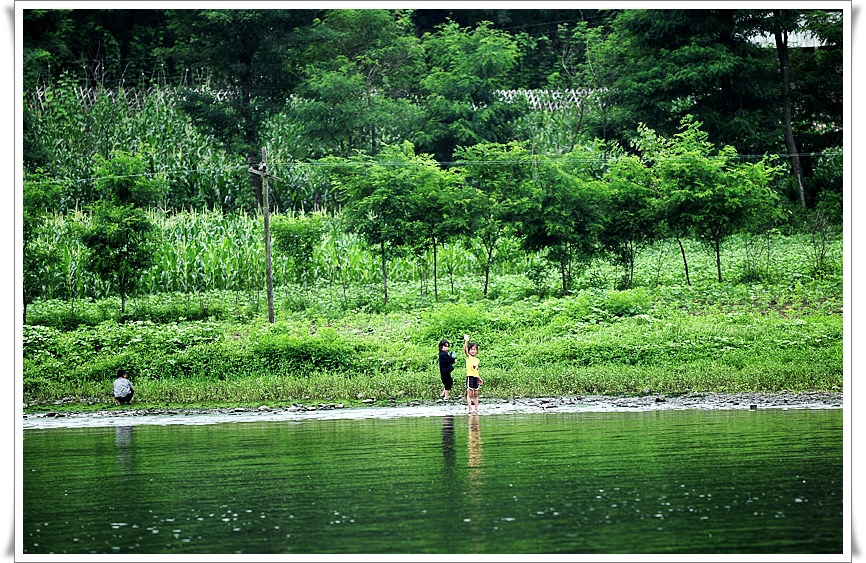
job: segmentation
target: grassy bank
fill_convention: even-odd
[[[249,406],[342,401],[351,404],[367,399],[407,401],[437,398],[440,388],[436,356],[438,339],[449,338],[459,346],[465,332],[479,342],[484,381],[482,397],[523,397],[548,395],[719,392],[842,390],[842,280],[809,281],[771,285],[714,284],[614,290],[584,289],[566,298],[528,296],[518,300],[454,301],[383,312],[357,310],[337,313],[281,307],[277,322],[270,326],[261,315],[244,318],[184,320],[162,323],[145,320],[119,322],[111,319],[69,330],[41,325],[24,326],[24,398],[29,410],[43,409],[65,399],[77,407],[101,408],[112,404],[110,386],[118,366],[127,368],[137,391],[133,404],[139,407]],[[414,293],[414,286],[393,287],[394,294]],[[461,388],[462,359],[457,359],[457,389]],[[223,303],[215,293],[207,299]]]

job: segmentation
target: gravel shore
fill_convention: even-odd
[[[348,407],[341,403],[296,404],[280,406],[263,404],[256,408],[184,409],[139,409],[119,406],[99,411],[24,413],[23,428],[118,426],[145,424],[212,424],[225,422],[332,419],[394,418],[412,416],[451,416],[468,414],[464,398],[447,401],[439,400],[402,402],[387,399],[369,402],[360,406]],[[756,410],[763,409],[808,409],[843,408],[842,393],[822,392],[780,392],[776,393],[693,393],[672,397],[654,394],[623,397],[599,396],[579,396],[520,398],[499,398],[481,397],[479,415],[551,412],[602,412],[701,409],[707,410],[734,409]]]

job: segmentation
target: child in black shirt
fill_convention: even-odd
[[[449,352],[450,343],[446,340],[441,340],[439,344],[439,360],[440,376],[445,390],[439,395],[446,400],[450,400],[450,391],[453,385],[453,380],[451,374],[453,370],[456,359],[454,353]]]

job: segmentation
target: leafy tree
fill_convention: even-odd
[[[599,241],[603,250],[611,255],[615,263],[623,268],[622,287],[627,288],[633,284],[635,259],[641,249],[655,241],[660,235],[659,198],[652,174],[638,157],[633,155],[620,155],[610,160],[604,178],[605,189],[602,193],[603,209],[601,213],[601,228],[599,234]]]
[[[802,206],[806,208],[805,190],[802,170],[799,153],[793,131],[789,48],[788,47],[788,33],[798,27],[798,13],[785,10],[774,10],[772,14],[771,25],[779,60],[782,86],[782,111],[784,123],[784,137],[791,164],[791,172],[796,182],[800,202]]]
[[[108,201],[101,201],[91,204],[92,224],[81,236],[82,243],[88,248],[87,267],[91,272],[117,290],[121,299],[121,314],[125,313],[126,296],[133,294],[137,288],[143,272],[153,265],[154,244],[153,237],[153,226],[142,209],[134,207],[130,204],[115,205]]]
[[[22,14],[23,18],[24,90],[28,95],[39,82],[49,82],[65,72],[74,75],[82,86],[100,86],[112,88],[121,84],[137,84],[165,78],[165,61],[154,56],[155,52],[174,39],[165,29],[166,19],[165,10],[149,9],[56,9],[25,9]]]
[[[448,241],[468,234],[470,226],[468,212],[472,194],[466,189],[458,175],[452,171],[443,169],[433,160],[431,155],[410,156],[410,162],[414,162],[414,187],[409,198],[410,211],[407,219],[411,222],[407,243],[419,252],[428,248],[433,251],[434,298],[438,303],[438,255],[439,247]]]
[[[410,218],[412,201],[411,195],[415,186],[413,151],[411,143],[405,142],[398,146],[386,146],[375,156],[359,153],[349,158],[329,157],[321,160],[322,164],[330,166],[332,179],[344,197],[343,215],[348,229],[362,237],[368,245],[377,249],[380,258],[383,289],[383,304],[388,304],[387,267],[389,255],[403,250],[410,236],[411,223]]]
[[[315,14],[313,10],[184,10],[168,10],[168,29],[177,37],[173,45],[160,54],[175,59],[179,67],[194,70],[200,69],[213,78],[212,87],[227,90],[230,95],[216,99],[212,93],[203,96],[188,92],[185,108],[200,126],[224,143],[232,152],[248,155],[257,155],[257,138],[262,121],[280,110],[296,85],[296,78],[291,71],[292,50],[300,47],[294,42],[300,38],[292,32],[296,27],[310,24]]]
[[[482,143],[467,147],[458,147],[454,155],[457,160],[455,164],[465,182],[473,191],[468,194],[467,205],[468,225],[472,237],[478,240],[484,253],[479,260],[484,266],[483,294],[487,295],[491,269],[499,258],[498,251],[503,240],[515,230],[517,218],[527,216],[540,206],[540,196],[529,181],[531,170],[530,153],[519,143],[513,141],[507,144],[493,143]]]
[[[841,191],[842,176],[841,167],[835,168],[840,172],[829,181],[826,172],[824,157],[829,154],[841,154],[844,91],[843,86],[843,26],[842,13],[838,11],[812,10],[804,14],[805,32],[810,33],[821,42],[821,47],[806,49],[793,49],[790,54],[791,72],[795,79],[793,93],[796,101],[797,119],[797,138],[801,141],[800,150],[805,154],[801,160],[806,173],[811,172],[813,177],[805,177],[807,205],[816,204],[827,188],[832,192]]]
[[[749,40],[741,11],[719,9],[663,10],[623,10],[612,22],[613,31],[606,39],[618,53],[616,64],[619,72],[611,86],[615,97],[614,110],[610,117],[620,139],[626,142],[639,123],[648,124],[661,135],[669,137],[677,132],[681,118],[690,114],[703,123],[711,141],[720,144],[730,144],[749,154],[761,153],[779,145],[782,138],[776,110],[778,106],[778,87],[775,80],[776,70],[773,59],[766,51]]]
[[[579,150],[563,156],[536,159],[533,181],[541,193],[538,203],[530,209],[530,213],[524,213],[519,221],[519,234],[524,249],[544,253],[545,259],[556,265],[561,281],[561,292],[564,296],[571,290],[576,274],[576,269],[581,264],[588,264],[597,251],[601,206],[601,182],[590,173],[593,163],[585,161],[583,151]]]
[[[524,88],[528,89],[543,88],[547,86],[546,78],[561,64],[558,54],[552,50],[555,43],[558,26],[564,22],[577,22],[582,21],[597,22],[603,18],[600,10],[580,8],[576,9],[563,9],[559,7],[551,9],[502,9],[498,8],[474,9],[432,9],[420,8],[412,11],[412,19],[419,34],[433,32],[444,23],[455,22],[462,27],[473,28],[484,22],[490,22],[493,28],[511,33],[520,44],[520,64],[515,66],[508,80],[510,88]]]
[[[287,254],[292,264],[296,282],[303,285],[308,299],[309,297],[309,288],[313,279],[314,252],[321,242],[326,228],[326,218],[321,212],[296,216],[275,215],[270,226],[276,249]]]
[[[425,69],[421,43],[413,34],[408,13],[402,10],[350,10],[329,10],[304,31],[307,45],[304,55],[305,65],[299,70],[305,78],[284,112],[297,123],[312,151],[305,155],[303,146],[294,152],[295,159],[308,157],[317,158],[330,154],[347,157],[358,149],[375,156],[381,144],[396,144],[420,131],[423,124],[423,114],[415,101],[418,96],[417,86]]]
[[[439,162],[449,162],[457,146],[468,146],[484,142],[506,142],[513,138],[511,124],[521,110],[517,104],[509,104],[498,100],[496,90],[509,87],[508,76],[517,62],[518,48],[516,41],[508,33],[492,29],[490,22],[484,22],[473,29],[461,27],[456,23],[451,22],[439,27],[435,33],[426,33],[422,38],[428,61],[429,72],[421,80],[424,97],[424,107],[428,117],[424,141],[421,145],[425,152],[432,152]]]
[[[45,78],[50,74],[52,66],[57,71],[62,65],[72,57],[68,43],[73,25],[70,15],[73,10],[67,9],[26,9],[22,11],[22,27],[23,83],[24,93],[32,92],[40,80]]]
[[[108,201],[115,205],[131,205],[135,207],[146,207],[155,205],[165,197],[166,187],[164,180],[148,171],[144,157],[139,154],[133,154],[120,150],[116,150],[106,159],[96,154],[94,179],[100,199]]]
[[[117,290],[121,298],[121,314],[125,313],[126,297],[134,293],[142,277],[143,272],[153,265],[154,243],[153,236],[154,228],[142,207],[152,205],[162,193],[162,182],[141,171],[144,165],[141,157],[118,151],[108,160],[98,158],[95,175],[95,185],[103,197],[89,206],[91,214],[91,225],[85,229],[81,236],[81,241],[89,251],[86,263],[91,272]]]
[[[800,152],[819,152],[828,147],[840,144],[842,113],[842,17],[840,11],[811,10],[747,11],[743,17],[749,36],[768,36],[773,39],[779,68],[779,113],[784,125],[784,140],[790,160],[790,170],[799,203],[804,208],[812,202],[807,197],[807,177],[809,155],[801,158]],[[816,37],[824,44],[816,49],[794,49],[789,44],[789,37],[795,33]]]
[[[748,228],[778,210],[778,195],[768,186],[780,169],[772,165],[768,156],[755,163],[739,163],[737,151],[729,145],[717,151],[708,140],[708,134],[700,129],[701,123],[688,116],[682,120],[681,129],[672,139],[658,141],[651,130],[643,129],[646,149],[653,145],[658,152],[650,156],[661,187],[669,221],[678,235],[688,231],[707,245],[714,254],[717,269],[718,281],[722,283],[721,248],[723,241],[736,232]]]
[[[607,40],[612,31],[605,25],[591,25],[586,21],[581,21],[572,26],[560,24],[556,35],[555,48],[559,62],[557,69],[548,76],[548,87],[559,89],[574,89],[580,92],[581,98],[577,104],[565,111],[574,115],[573,136],[587,140],[593,138],[607,140],[611,133],[609,122],[611,113],[614,108],[614,85],[621,72],[617,67],[619,53],[614,42]]]

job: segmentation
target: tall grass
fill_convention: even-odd
[[[239,302],[241,293],[262,292],[265,285],[265,262],[262,214],[240,212],[228,213],[215,209],[170,214],[152,209],[147,214],[156,227],[159,240],[154,268],[141,273],[144,294],[183,293],[190,296],[205,296],[209,291],[232,290]],[[42,277],[44,298],[68,300],[104,299],[116,291],[84,269],[85,250],[75,235],[76,227],[86,225],[91,219],[83,212],[49,215],[36,243],[57,258],[48,264]],[[811,240],[808,235],[772,236],[759,242],[770,250],[756,254],[756,240],[746,235],[732,238],[723,250],[726,283],[797,283],[809,279],[814,269]],[[379,279],[377,260],[358,237],[344,231],[334,218],[314,253],[311,271],[318,283],[326,285],[328,295],[338,295],[345,309],[354,307],[350,295],[362,288],[374,300],[376,293],[372,288]],[[494,270],[490,294],[493,299],[523,298],[528,294],[558,294],[557,276],[538,256],[519,251],[514,240],[508,240]],[[678,245],[672,241],[660,241],[645,250],[636,260],[634,284],[641,287],[684,286],[686,281]],[[476,278],[480,289],[482,272],[473,252],[458,243],[448,243],[440,251],[438,295],[441,301],[467,297],[454,282]],[[390,282],[414,284],[420,302],[435,300],[432,289],[432,254],[429,250],[418,256],[399,256],[388,262]],[[716,283],[713,259],[702,245],[686,239],[685,244],[692,282],[698,287]],[[619,272],[601,256],[575,282],[575,290],[616,287]],[[277,251],[273,258],[274,282],[286,297],[292,294],[291,281],[295,276],[289,259]],[[824,273],[829,272],[829,279],[840,279],[843,240],[838,236],[827,243]],[[515,285],[513,275],[523,279]]]
[[[153,268],[141,274],[144,291],[151,294],[180,292],[193,295],[215,290],[231,290],[237,292],[262,291],[265,281],[265,253],[263,219],[260,213],[225,213],[218,208],[208,211],[189,211],[181,213],[167,213],[157,210],[148,210],[148,218],[156,227],[158,244]],[[50,253],[61,258],[46,265],[43,292],[45,299],[106,298],[115,290],[99,282],[83,269],[84,249],[75,235],[75,228],[91,221],[86,213],[74,212],[67,214],[54,214],[49,217],[35,244],[42,246]],[[375,284],[379,277],[377,260],[358,237],[340,230],[333,219],[332,224],[314,253],[312,271],[315,278],[344,293],[352,286]],[[426,252],[419,257],[397,257],[389,262],[389,279],[395,282],[420,280],[422,270],[432,264],[432,253]],[[451,277],[467,275],[474,264],[469,254],[450,244],[444,253]],[[273,257],[274,282],[278,286],[287,286],[294,275],[289,258],[275,250]],[[504,262],[502,269],[510,268],[510,262]]]
[[[141,404],[243,403],[266,402],[275,404],[329,400],[436,398],[440,386],[436,364],[436,343],[443,337],[458,343],[466,332],[479,342],[485,383],[482,394],[489,397],[611,393],[621,394],[725,391],[840,390],[842,385],[842,285],[823,279],[794,284],[773,285],[639,288],[625,291],[588,289],[564,298],[464,301],[414,306],[385,312],[366,310],[320,312],[283,310],[275,324],[266,323],[264,310],[250,317],[162,323],[108,321],[71,330],[41,326],[24,326],[24,389],[27,402],[49,402],[65,396],[109,398],[110,382],[119,366],[131,371]],[[395,295],[418,296],[411,283]]]

